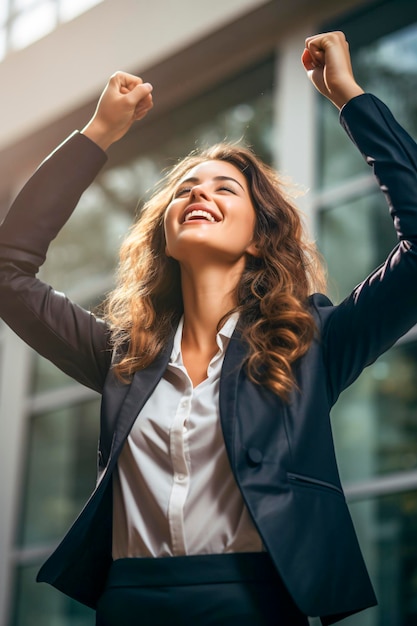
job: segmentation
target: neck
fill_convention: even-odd
[[[181,275],[184,312],[183,345],[200,351],[209,352],[215,349],[218,324],[222,317],[236,305],[235,290],[241,275],[241,270],[234,266],[226,270],[222,267],[212,267],[198,268],[198,271],[182,268]]]

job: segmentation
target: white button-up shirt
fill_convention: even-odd
[[[181,346],[183,322],[178,327],[169,364],[163,377],[141,411],[127,439],[119,459],[113,482],[113,558],[136,557],[153,557],[234,552],[263,551],[262,542],[254,526],[232,474],[225,447],[219,416],[219,383],[224,354],[237,321],[237,315],[229,318],[217,335],[216,339],[219,349],[209,364],[206,379],[194,388],[182,361]]]

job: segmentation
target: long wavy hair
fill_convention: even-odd
[[[247,181],[256,215],[254,240],[260,256],[247,255],[245,268],[236,287],[234,311],[239,311],[239,327],[249,348],[245,367],[250,379],[269,388],[285,400],[295,385],[294,364],[308,349],[314,337],[315,324],[308,305],[308,296],[315,291],[322,291],[325,287],[325,276],[321,259],[314,244],[305,236],[301,215],[288,193],[277,172],[257,158],[250,149],[230,144],[218,144],[210,148],[192,153],[175,165],[161,181],[152,197],[145,205],[121,247],[116,287],[107,297],[103,311],[112,333],[112,345],[117,356],[113,366],[118,378],[128,381],[134,372],[150,365],[166,345],[183,312],[180,269],[178,262],[165,254],[164,214],[179,182],[191,168],[208,160],[227,161],[241,171]],[[219,323],[219,328],[228,315],[231,311]]]

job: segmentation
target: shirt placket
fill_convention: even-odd
[[[190,473],[187,461],[186,439],[187,431],[185,424],[190,415],[191,405],[191,392],[189,389],[187,394],[184,394],[178,406],[170,431],[170,451],[173,473],[173,482],[168,507],[168,519],[171,537],[173,555],[182,555],[186,554],[186,545],[184,527],[184,520],[183,511],[189,488],[190,482]]]

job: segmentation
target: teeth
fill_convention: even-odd
[[[208,212],[204,210],[194,210],[187,214],[185,218],[185,222],[195,217],[207,219],[209,221],[215,223],[216,221],[214,217]]]

